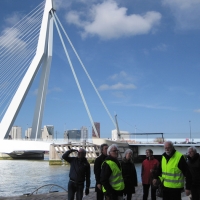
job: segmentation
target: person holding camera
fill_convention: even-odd
[[[68,184],[68,200],[74,200],[75,192],[76,194],[76,200],[82,200],[83,196],[84,185],[85,179],[86,181],[85,195],[88,195],[89,193],[90,181],[90,165],[87,160],[86,157],[86,153],[85,149],[80,148],[79,150],[71,149],[65,152],[62,157],[65,160],[70,163],[69,181]],[[78,153],[77,157],[72,157],[68,156],[73,152],[77,152]]]

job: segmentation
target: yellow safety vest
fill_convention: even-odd
[[[162,175],[163,176],[159,177],[162,182],[163,180],[163,184],[165,187],[172,188],[183,188],[184,186],[184,177],[182,171],[178,168],[178,164],[182,155],[180,152],[176,151],[172,157],[170,158],[168,162],[164,156],[162,156],[161,167],[162,165]]]
[[[111,176],[109,178],[109,182],[113,189],[117,191],[120,191],[124,189],[124,181],[122,176],[122,172],[119,168],[116,163],[110,160],[107,160],[103,162],[102,164],[102,166],[104,162],[106,162],[109,166],[111,168],[112,172]],[[106,190],[103,186],[102,188],[102,189],[105,194]]]

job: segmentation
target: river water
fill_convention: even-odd
[[[61,166],[60,165],[56,166],[49,165],[48,160],[40,161],[18,160],[0,160],[0,196],[16,196],[21,195],[32,192],[38,188],[44,185],[49,184],[55,184],[61,186],[67,190],[68,178],[70,166],[65,165]],[[54,191],[65,191],[58,187],[49,188],[50,186],[42,188],[37,193],[42,193],[49,192],[49,190]],[[135,164],[138,178],[138,182],[141,182],[140,173],[141,175],[141,164]],[[95,183],[95,179],[93,171],[93,165],[91,165],[91,187],[94,187]]]

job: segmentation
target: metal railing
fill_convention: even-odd
[[[62,189],[66,192],[67,192],[67,190],[60,186],[56,184],[48,184],[44,185],[38,188],[31,193],[27,193],[22,195],[29,196],[30,196],[34,194],[35,192],[37,195],[38,190],[42,189],[41,188],[50,186],[49,191],[49,193],[55,192],[59,192],[57,191],[51,191],[51,190],[54,186],[58,187]]]

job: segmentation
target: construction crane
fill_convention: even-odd
[[[117,132],[118,138],[121,139],[121,136],[119,128],[117,119],[117,115],[115,115],[115,119]]]

